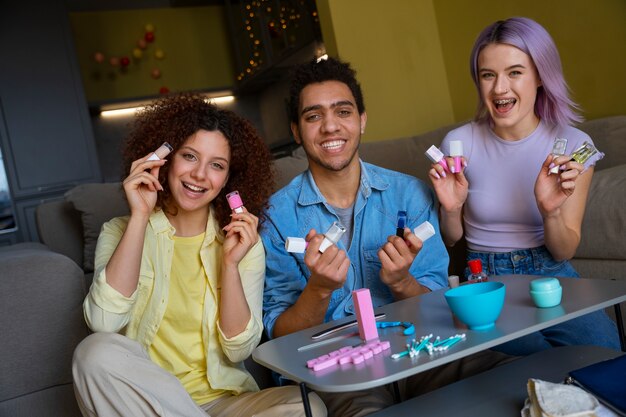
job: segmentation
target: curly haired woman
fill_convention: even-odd
[[[124,156],[127,175],[123,183],[131,215],[113,219],[103,226],[97,245],[94,280],[83,306],[87,324],[95,332],[79,345],[74,353],[73,373],[79,406],[85,416],[299,416],[305,414],[298,387],[271,388],[261,391],[242,363],[257,345],[262,335],[261,309],[265,266],[264,250],[258,234],[259,221],[274,184],[270,154],[260,137],[248,122],[229,111],[219,109],[197,94],[179,94],[156,101],[139,114],[125,146]],[[246,206],[234,212],[229,207],[225,194],[238,190]],[[314,416],[326,416],[325,406],[315,394],[310,394]],[[170,143],[172,150],[166,159],[155,157],[154,151],[164,142]]]

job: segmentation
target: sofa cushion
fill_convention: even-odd
[[[625,250],[624,230],[626,230],[626,180],[626,163],[610,168],[596,171],[592,180],[582,227],[582,235],[581,242],[576,254],[576,258],[615,259],[624,259]]]
[[[94,269],[94,255],[98,237],[103,223],[104,223],[115,217],[122,216],[129,214],[129,208],[122,188],[120,183],[96,183],[92,184],[85,184],[79,185],[68,191],[65,195],[66,200],[72,203],[76,209],[81,215],[83,227],[84,250],[83,261],[83,269],[87,272],[92,272]]]
[[[40,241],[54,251],[65,255],[76,262],[83,269],[84,247],[83,229],[81,217],[72,203],[64,199],[56,200],[44,201],[36,207],[35,216],[37,229]]]
[[[579,128],[589,134],[597,148],[601,151],[605,153],[605,157],[597,164],[596,170],[602,170],[616,166],[624,163],[624,155],[626,155],[626,115],[620,115],[595,119],[582,123]]]
[[[274,161],[274,165],[277,176],[276,181],[276,190],[280,189],[286,185],[296,176],[308,168],[308,161],[304,152],[300,146],[294,152],[291,156],[280,158]]]

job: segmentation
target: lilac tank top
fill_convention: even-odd
[[[469,250],[484,252],[507,252],[515,250],[538,247],[544,244],[543,222],[534,197],[534,185],[543,161],[551,153],[555,137],[568,139],[566,153],[570,154],[585,141],[593,142],[589,136],[580,130],[570,126],[559,129],[540,122],[536,130],[527,137],[517,141],[505,141],[494,134],[488,124],[472,122],[449,132],[442,142],[441,149],[445,155],[449,155],[449,143],[453,140],[463,141],[463,149],[468,165],[464,171],[469,183],[469,193],[464,209],[464,230]],[[585,163],[586,168],[594,165],[604,154],[598,153]]]

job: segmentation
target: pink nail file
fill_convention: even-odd
[[[367,341],[378,338],[378,333],[373,308],[371,296],[369,289],[365,288],[353,291],[352,293],[360,336],[362,340]]]

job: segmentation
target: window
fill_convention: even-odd
[[[15,218],[13,210],[10,192],[4,166],[4,162],[1,149],[0,151],[0,233],[15,230],[16,226]]]

